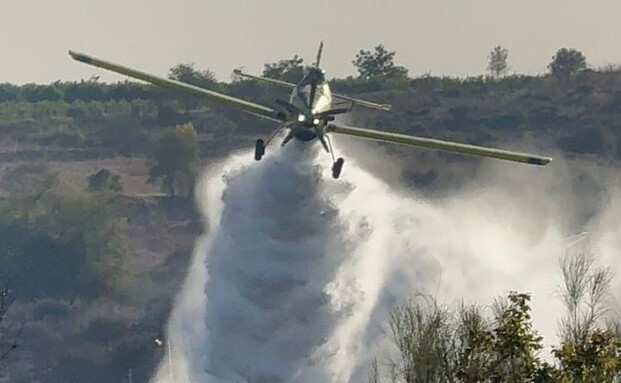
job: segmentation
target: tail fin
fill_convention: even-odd
[[[325,42],[321,41],[319,46],[316,58],[315,67],[318,68],[320,64],[324,43]]]

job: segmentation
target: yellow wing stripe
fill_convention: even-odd
[[[329,124],[326,128],[326,132],[330,132],[395,143],[459,153],[493,158],[537,165],[545,165],[551,162],[552,158],[529,154],[491,148],[440,140],[379,131],[348,126]]]
[[[283,121],[287,118],[283,113],[278,112],[268,107],[216,92],[181,82],[160,77],[127,67],[92,57],[85,54],[69,51],[69,54],[74,60],[142,80],[156,85],[188,93],[198,97],[214,101],[223,104],[239,108],[256,115],[279,121]]]

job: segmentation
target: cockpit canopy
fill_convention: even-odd
[[[304,76],[302,80],[298,84],[298,86],[302,86],[309,85],[314,83],[319,85],[326,83],[325,74],[325,70],[318,68],[308,66],[304,68]]]

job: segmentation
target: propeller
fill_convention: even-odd
[[[314,101],[316,94],[317,83],[317,79],[313,79],[315,80],[311,82],[311,91],[309,99],[309,107],[312,109]],[[316,61],[314,65],[316,71],[320,70],[319,69],[324,43],[325,42],[321,41],[318,49],[316,57]]]
[[[316,58],[315,67],[318,68],[319,68],[322,52],[324,44],[323,40],[322,42],[321,40],[320,45],[317,54]]]

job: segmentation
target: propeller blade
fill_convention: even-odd
[[[317,54],[316,58],[315,67],[318,68],[319,68],[320,63],[321,59],[322,52],[324,44],[323,40],[322,42],[321,40],[320,45]]]

